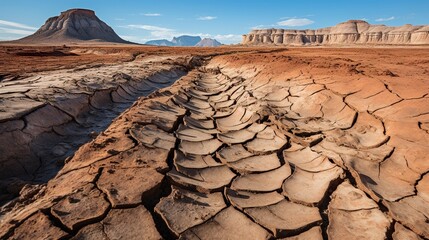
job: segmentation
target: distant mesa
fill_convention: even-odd
[[[215,39],[207,38],[205,38],[203,39],[194,46],[201,47],[215,47],[223,45]]]
[[[183,35],[184,36],[175,37],[172,39],[172,43],[176,46],[194,46],[199,42],[201,41],[201,37],[197,36],[193,36]]]
[[[163,46],[185,46],[206,47],[214,47],[222,45],[221,43],[214,39],[208,38],[200,39],[202,38],[198,36],[194,36],[182,35],[184,36],[174,37],[171,42],[165,39],[157,40],[152,40],[145,43],[146,44],[150,45]]]
[[[175,46],[173,42],[170,41],[165,39],[160,39],[162,40],[152,40],[145,43],[146,44],[150,45],[163,46]]]
[[[111,27],[97,17],[94,11],[86,9],[70,9],[60,14],[60,16],[50,17],[38,31],[31,35],[15,41],[13,42],[22,43],[50,43],[48,44],[57,43],[71,43],[75,42],[78,43],[91,41],[105,43],[131,43],[120,38]]]
[[[253,30],[248,34],[243,35],[242,45],[263,45],[267,44],[274,45],[345,45],[349,44],[380,45],[412,45],[429,44],[429,25],[415,26],[408,24],[398,27],[394,27],[383,25],[372,25],[365,21],[359,20],[351,20],[341,23],[335,26],[313,30],[308,29],[304,30],[266,29]]]

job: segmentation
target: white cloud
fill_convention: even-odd
[[[277,26],[279,25],[274,25],[270,24],[272,25],[259,25],[251,27],[250,29],[254,30],[261,29],[272,28]]]
[[[315,22],[311,20],[306,18],[293,18],[283,21],[281,21],[277,23],[279,26],[284,26],[293,27],[309,25],[314,23]]]
[[[289,19],[294,19],[299,17],[296,16],[290,17],[288,16],[286,17],[281,17],[280,20]]]
[[[16,29],[0,27],[0,33],[14,34],[17,35],[29,35],[34,33],[34,31],[23,30],[21,29]]]
[[[262,29],[265,28],[265,25],[259,25],[251,27],[252,30],[258,29]]]
[[[197,18],[199,20],[203,20],[204,21],[217,19],[217,17],[215,16],[205,16]]]
[[[119,35],[121,38],[129,41],[139,41],[140,39],[139,37],[131,35]]]
[[[5,26],[17,28],[22,29],[33,30],[37,30],[37,28],[33,27],[27,25],[14,22],[2,20],[0,20],[0,25]]]
[[[176,30],[163,27],[156,26],[150,25],[130,24],[131,25],[122,26],[120,27],[131,29],[133,29],[149,31],[150,36],[145,38],[154,39],[170,39],[174,37],[174,36],[178,36],[178,34]]]
[[[254,30],[271,28],[275,28],[280,26],[295,27],[303,26],[313,24],[314,22],[315,21],[306,18],[288,17],[283,17],[279,19],[288,19],[275,23],[277,24],[263,25],[259,25],[251,27],[250,29]]]
[[[377,22],[390,21],[395,19],[395,18],[393,15],[392,17],[386,18],[380,18],[374,20]]]
[[[15,40],[16,38],[17,37],[4,36],[0,36],[0,40]]]
[[[215,35],[211,38],[213,38],[223,43],[237,43],[241,41],[242,40],[242,36],[241,35],[231,34],[227,34],[223,35],[221,34],[217,34],[219,35]]]
[[[9,40],[17,37],[13,37],[13,35],[30,35],[34,33],[37,28],[23,24],[4,20],[0,20],[0,34],[5,34],[8,36],[2,36],[2,40],[3,39]]]
[[[126,28],[137,29],[141,29],[151,31],[173,31],[175,30],[171,29],[155,26],[151,25],[134,25],[133,24],[124,26]]]
[[[146,13],[142,14],[142,15],[150,17],[158,17],[163,15],[159,13]]]

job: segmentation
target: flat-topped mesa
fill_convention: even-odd
[[[69,9],[69,10],[61,12],[60,16],[56,16],[48,18],[43,26],[46,26],[46,24],[54,21],[61,20],[65,20],[73,15],[81,15],[91,17],[96,17],[95,13],[93,10],[85,9]],[[39,30],[40,32],[40,29]]]
[[[77,8],[73,9],[70,9],[63,12],[62,11],[60,17],[63,16],[65,16],[75,14],[80,14],[84,15],[95,16],[95,12],[94,11],[89,9],[84,9]]]
[[[372,25],[365,21],[361,20],[350,20],[332,27],[322,28],[313,30],[309,29],[303,30],[281,29],[259,29],[253,30],[248,34],[243,35],[242,44],[251,45],[265,44],[286,45],[314,45],[337,44],[372,44],[406,45],[411,44],[417,45],[420,44],[429,44],[429,26],[415,26],[408,24],[398,27],[394,27],[383,25]]]
[[[22,39],[18,40],[18,42],[33,43],[59,43],[78,42],[90,40],[104,42],[127,43],[116,34],[113,29],[95,15],[94,11],[86,9],[71,9],[60,13],[61,15],[49,18],[39,30],[33,34]]]
[[[60,30],[66,28],[71,25],[74,25],[76,19],[74,18],[89,18],[100,21],[97,16],[96,16],[94,11],[86,9],[71,9],[60,13],[60,16],[55,16],[48,19],[45,23],[36,33],[43,33],[44,31],[51,30]]]

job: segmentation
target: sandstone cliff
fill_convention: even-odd
[[[274,29],[268,29],[254,30],[247,34],[243,35],[242,44],[267,44],[290,45],[313,45],[336,44],[388,44],[392,45],[413,44],[429,44],[429,26],[414,26],[409,24],[399,27],[393,27],[382,25],[373,25],[361,20],[350,20],[331,27],[324,28],[313,30],[296,30]]]
[[[70,9],[60,14],[60,16],[50,17],[38,31],[31,35],[16,41],[24,43],[60,43],[79,42],[91,40],[101,42],[128,43],[119,37],[112,28],[96,16],[94,11],[85,9]]]

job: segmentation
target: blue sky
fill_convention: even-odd
[[[0,7],[0,40],[8,40],[21,38],[37,30],[49,17],[58,15],[62,11],[72,8],[88,8],[94,10],[98,17],[110,25],[119,35],[128,40],[143,43],[149,40],[166,38],[170,40],[174,36],[185,34],[216,38],[223,43],[238,43],[241,39],[241,35],[247,33],[253,28],[292,28],[296,29],[317,28],[331,26],[350,19],[363,19],[373,24],[382,24],[394,26],[400,26],[408,23],[416,25],[429,24],[429,16],[427,12],[429,8],[429,0],[410,0],[406,1],[394,0],[381,0],[337,1],[331,0],[317,1],[277,0],[273,1],[265,0],[258,1],[250,0],[218,0],[214,1],[192,0],[163,1],[159,0],[121,0],[117,1],[109,0],[2,0]]]

